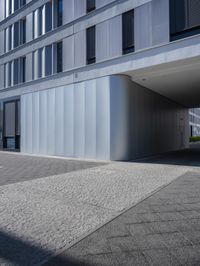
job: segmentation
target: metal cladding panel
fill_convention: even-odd
[[[31,13],[27,15],[26,18],[26,42],[28,42],[32,40],[33,36],[33,13]]]
[[[122,53],[122,36],[121,38],[122,32],[122,27],[121,16],[118,16],[111,19],[105,21],[99,24],[97,24],[96,29],[96,36],[97,40],[96,45],[96,52],[97,62],[105,60],[114,57],[120,56]]]
[[[109,39],[109,20],[105,21],[96,25],[96,40],[97,38],[96,45],[96,58],[97,62],[104,60],[109,58],[109,44],[110,46]]]
[[[82,83],[76,84],[74,86],[74,156],[77,157],[84,157],[85,137],[85,115],[84,117],[85,109],[85,84],[83,81]]]
[[[63,142],[64,144],[64,88],[60,88],[57,90],[55,90],[55,154],[61,156],[65,155],[64,154],[64,147]]]
[[[75,67],[80,67],[86,65],[86,34],[85,30],[79,32],[74,35],[74,50],[76,51],[74,57],[75,55],[74,61],[75,59]]]
[[[122,160],[127,158],[126,149],[127,151],[127,130],[128,90],[124,89],[126,85],[126,77],[106,77],[56,88],[28,94],[22,95],[22,149],[24,152],[73,157],[100,159],[105,159]]]
[[[47,154],[47,133],[48,135],[47,126],[47,91],[41,91],[40,94],[39,102],[40,118],[38,122],[39,124],[40,135],[39,136],[40,149],[39,153],[43,154]]]
[[[134,28],[135,34],[135,49],[136,51],[139,50],[146,48],[151,47],[152,41],[152,29],[151,20],[152,22],[151,14],[152,16],[151,8],[152,3],[147,3],[143,5],[136,8],[135,8],[134,12],[135,24]]]
[[[4,65],[0,65],[0,90],[4,88]]]
[[[4,36],[4,31],[1,31],[0,34],[0,54],[1,56],[4,52],[4,38],[5,34]]]
[[[33,137],[32,141],[33,145],[32,150],[34,154],[40,153],[39,152],[39,144],[40,146],[39,139],[39,120],[40,116],[39,103],[39,92],[37,92],[32,95],[32,129],[34,134]]]
[[[119,16],[117,16],[109,20],[109,53],[109,57],[114,57],[121,56],[122,52],[122,19],[121,15]]]
[[[67,0],[63,1],[63,24],[64,24],[71,22],[74,18],[74,0],[68,0],[66,1]]]
[[[66,71],[72,69],[73,69],[74,65],[74,37],[73,35],[67,38],[63,39],[63,70]]]
[[[55,89],[52,89],[47,91],[47,133],[48,131],[47,138],[47,154],[51,155],[55,155]]]
[[[104,77],[106,78],[97,79],[96,82],[96,113],[96,119],[97,123],[96,125],[97,129],[96,150],[96,158],[99,159],[110,159],[110,90],[109,77]]]
[[[33,67],[32,60],[33,54],[31,53],[29,54],[27,54],[26,57],[26,68],[25,72],[26,70],[25,76],[26,74],[26,79],[24,80],[28,81],[31,81],[33,76],[33,70],[32,65]]]
[[[96,117],[96,80],[85,81],[85,157],[88,158],[95,158],[96,156],[96,122],[97,124]]]
[[[1,6],[0,11],[0,21],[2,21],[5,17],[5,13],[4,15],[5,9],[5,0],[0,0],[0,8]]]
[[[32,94],[28,94],[27,97],[25,106],[26,112],[26,125],[25,123],[26,130],[25,128],[26,136],[26,152],[31,153],[33,153],[32,136],[33,136],[33,121],[32,117],[33,117],[32,103],[32,99],[33,95]]]
[[[77,18],[82,16],[86,14],[86,0],[74,0],[74,18]]]
[[[155,0],[151,2],[152,8],[152,45],[157,45],[167,43],[169,42],[170,30],[169,31],[170,26],[169,17],[169,1],[163,0]]]
[[[68,157],[73,157],[74,155],[74,85],[69,85],[64,88],[64,146],[64,155]]]
[[[129,107],[130,85],[130,81],[128,77],[124,76],[112,76],[110,79],[110,136],[110,156],[111,160],[117,158],[118,160],[123,159],[121,160],[130,159],[130,146],[129,141],[130,143],[129,120]]]
[[[24,152],[26,151],[26,99],[23,97],[22,96],[20,100],[21,106],[21,120],[20,118],[21,124],[21,140],[20,138],[21,151]]]

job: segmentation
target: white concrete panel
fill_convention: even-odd
[[[21,97],[20,101],[21,105],[21,131],[20,146],[21,146],[20,148],[21,152],[26,152],[26,97]]]
[[[167,43],[169,42],[169,35],[170,37],[169,30],[170,26],[169,17],[169,1],[163,0],[155,0],[151,2],[152,8],[152,45],[157,45]]]
[[[4,65],[0,65],[0,89],[3,89],[4,87]]]
[[[1,6],[0,11],[0,21],[2,21],[5,17],[5,13],[4,15],[5,11],[5,0],[0,0],[0,8]]]
[[[26,77],[26,82],[29,81],[33,80],[32,79],[33,72],[32,65],[33,65],[32,62],[32,54],[27,54],[26,57],[26,75],[25,73]]]
[[[1,31],[0,34],[0,55],[4,54],[4,42],[5,44],[4,40],[5,42],[4,38],[5,34],[4,31]]]
[[[65,87],[64,92],[64,155],[69,157],[73,157],[74,155],[74,85],[69,85]]]
[[[86,0],[74,0],[74,17],[77,18],[82,16],[86,14]]]
[[[96,158],[96,122],[97,124],[96,117],[96,80],[85,81],[85,157],[88,158]]]
[[[48,133],[47,128],[47,91],[41,91],[40,94],[39,104],[40,116],[39,124],[40,136],[39,142],[40,144],[40,151],[38,151],[42,154],[47,154],[47,137]],[[26,97],[25,95],[24,97]]]
[[[86,32],[84,31],[80,31],[74,35],[74,50],[76,51],[74,55],[75,57],[75,67],[80,67],[86,65]]]
[[[73,35],[64,39],[63,40],[63,70],[66,71],[74,68],[74,37]]]
[[[25,128],[26,136],[26,152],[31,153],[33,152],[33,147],[32,143],[33,135],[33,122],[32,118],[33,116],[32,99],[33,95],[32,94],[28,94],[26,100],[25,108],[26,110],[26,120],[25,124],[26,130]]]
[[[38,154],[39,152],[39,145],[40,147],[39,138],[39,132],[40,134],[39,127],[40,114],[39,103],[39,92],[37,92],[32,95],[32,128],[33,132],[32,139],[33,146],[32,147],[32,151],[34,154]]]
[[[55,154],[61,156],[65,155],[64,154],[64,144],[63,146],[64,140],[64,99],[64,87],[63,89],[62,87],[57,90],[55,90]]]
[[[55,155],[55,89],[52,89],[47,91],[47,133],[48,131],[47,138],[47,154],[51,155]]]
[[[97,79],[96,82],[96,118],[97,123],[96,125],[97,129],[96,152],[96,158],[99,159],[110,159],[110,92],[109,77],[104,77],[106,78]]]
[[[109,56],[110,58],[120,56],[122,55],[122,16],[120,15],[121,16],[117,16],[109,20]]]
[[[109,58],[109,47],[110,43],[109,42],[109,20],[108,20],[106,21],[105,21],[96,25],[96,60],[97,62],[105,60]]]
[[[146,3],[148,4],[145,4],[136,8],[135,8],[134,12],[135,26],[134,24],[135,38],[135,51],[140,50],[151,46],[152,42],[152,14],[151,7],[152,9],[151,3]]]
[[[85,84],[83,81],[82,83],[76,84],[74,86],[74,156],[77,157],[84,157],[85,139]]]
[[[65,24],[71,22],[74,18],[74,0],[66,0],[68,1],[63,1],[63,24]]]
[[[130,158],[130,146],[129,117],[129,96],[130,92],[129,79],[125,76],[111,76],[110,79],[110,160],[124,160]]]
[[[28,42],[32,40],[33,36],[33,13],[31,13],[27,15],[26,18],[26,42]]]

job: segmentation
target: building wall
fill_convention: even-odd
[[[21,98],[22,110],[22,117],[21,148],[22,152],[85,158],[119,160],[126,160],[158,153],[185,148],[188,144],[188,126],[184,127],[188,120],[187,110],[161,96],[133,83],[127,76],[111,76],[56,88],[23,95]]]
[[[152,155],[170,151],[183,149],[188,147],[189,143],[189,133],[188,126],[189,120],[188,113],[188,109],[181,106],[156,93],[135,83],[131,82],[130,87],[131,87],[130,96],[130,110],[131,141],[130,139],[131,147],[131,157],[134,158]]]
[[[194,109],[190,109],[189,114],[189,118],[190,132],[190,136],[200,136],[200,108],[192,108]]]

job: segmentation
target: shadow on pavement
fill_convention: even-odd
[[[0,232],[0,265],[8,263],[8,264],[24,266],[31,265],[42,265],[42,261],[44,261],[51,258],[54,254],[50,251],[42,248],[42,247],[37,246],[30,243],[5,232],[1,231]],[[80,266],[84,264],[80,261],[76,261],[73,259],[68,258],[64,257],[60,257],[62,258],[59,258],[59,264],[55,264],[62,266],[62,265],[71,266]],[[54,264],[49,264],[52,265],[56,265]]]
[[[164,164],[174,165],[191,166],[196,167],[200,167],[200,144],[198,143],[193,143],[195,144],[191,144],[189,149],[182,150],[178,151],[171,152],[156,156],[150,157],[151,158],[140,159],[132,162],[145,163]]]

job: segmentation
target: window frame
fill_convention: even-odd
[[[96,63],[96,26],[94,25],[86,29],[86,63],[87,65]],[[94,46],[91,49],[90,45],[91,45],[90,42],[90,37],[89,35],[91,31],[94,35],[92,39],[93,41],[92,45]],[[92,50],[94,50],[94,55],[90,57],[89,58],[90,52]]]
[[[134,9],[132,9],[122,14],[122,51],[123,55],[124,55],[135,52],[135,38],[134,34],[135,32],[134,28],[135,24],[135,14]],[[126,34],[125,36],[126,32],[125,29],[127,26],[125,25],[127,21],[127,17],[125,16],[129,15],[130,13],[132,17],[131,18],[133,23],[132,28],[133,33],[132,31],[133,36],[132,37],[133,41],[132,43],[127,45],[126,42]]]

